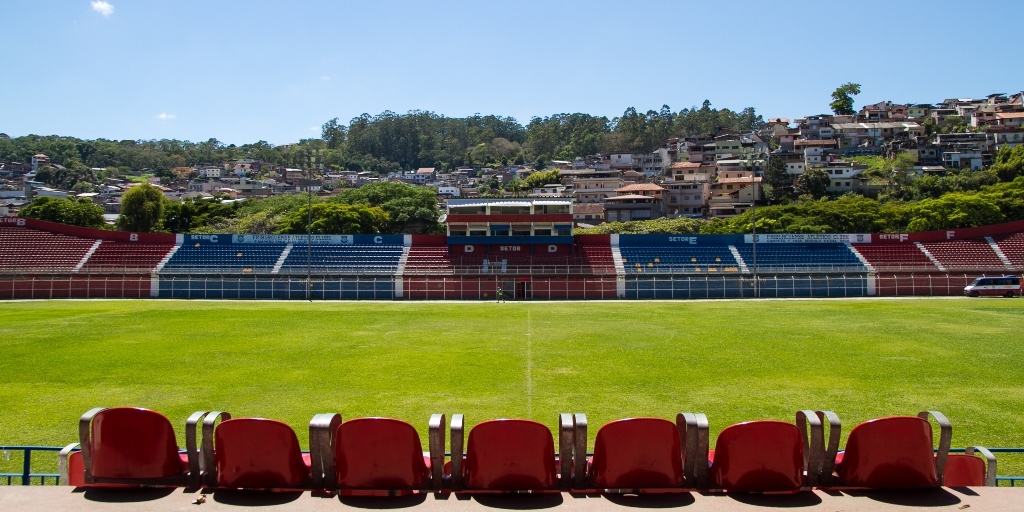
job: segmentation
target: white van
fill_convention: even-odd
[[[971,284],[964,288],[964,294],[971,297],[978,297],[984,295],[1012,297],[1021,295],[1020,277],[1016,276],[1002,276],[1000,277],[982,277],[978,278]]]

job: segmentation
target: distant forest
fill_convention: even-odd
[[[351,120],[347,125],[334,118],[323,124],[321,138],[304,139],[293,145],[274,146],[264,141],[238,146],[213,139],[202,142],[174,140],[85,140],[67,136],[47,136],[31,135],[13,138],[0,133],[0,161],[28,161],[33,154],[42,153],[71,172],[85,172],[91,168],[115,168],[121,172],[147,169],[159,176],[176,167],[210,164],[241,158],[258,159],[271,164],[295,167],[320,167],[385,174],[392,171],[431,167],[449,170],[459,166],[476,165],[494,166],[518,163],[543,163],[606,152],[625,151],[650,152],[664,145],[666,139],[675,136],[711,135],[721,128],[747,132],[764,124],[751,106],[740,111],[713,108],[706,99],[701,106],[674,111],[668,106],[642,113],[630,108],[614,119],[581,113],[561,114],[533,118],[524,126],[514,118],[488,115],[454,118],[424,111],[411,111],[403,115],[387,111],[374,116],[364,114]]]

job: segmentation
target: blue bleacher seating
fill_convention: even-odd
[[[838,243],[816,243],[806,244],[764,243],[757,245],[757,264],[759,269],[779,271],[852,271],[863,272],[867,269],[858,257],[854,254],[846,244]],[[753,244],[741,244],[736,246],[746,265],[750,267],[754,265]]]
[[[675,273],[716,271],[721,272],[739,272],[739,265],[727,245],[717,245],[695,246],[632,246],[620,248],[626,273],[654,273],[671,272]]]
[[[392,274],[396,273],[404,248],[398,245],[314,245],[311,250],[311,254],[307,255],[307,247],[303,245],[295,245],[281,267],[280,273],[297,272],[306,272],[307,262],[311,262],[310,266],[313,272],[375,274],[373,273]]]
[[[162,270],[163,273],[176,272],[227,273],[270,272],[278,261],[287,244],[279,243],[247,244],[221,244],[197,242],[193,244],[183,244],[169,260]]]

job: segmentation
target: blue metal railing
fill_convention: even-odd
[[[43,452],[60,452],[63,447],[41,446],[0,446],[0,450],[4,454],[5,458],[9,458],[9,453],[19,451],[23,452],[22,473],[0,473],[0,483],[6,478],[6,485],[13,485],[14,479],[20,479],[21,485],[31,485],[32,479],[37,478],[40,485],[46,485],[48,479],[52,479],[55,486],[59,483],[59,473],[32,473],[31,469],[32,457],[32,452],[36,451]],[[996,480],[997,487],[1002,482],[1008,482],[1010,487],[1015,487],[1017,482],[1024,482],[1024,475],[1018,476],[1012,476],[1008,475],[1002,476],[997,475]],[[1007,448],[987,448],[992,454],[1003,453],[1024,453],[1024,447],[1011,447]],[[964,453],[966,448],[951,448],[949,453]],[[450,452],[445,454],[450,457]],[[303,453],[309,452],[303,449]],[[77,447],[74,451],[78,451]]]
[[[58,484],[59,474],[55,473],[31,473],[32,452],[36,451],[45,452],[60,452],[63,447],[33,446],[0,446],[0,447],[6,459],[11,451],[20,451],[24,454],[22,464],[23,468],[21,473],[0,473],[0,480],[6,479],[6,485],[12,485],[13,479],[20,478],[21,485],[30,485],[33,478],[39,478],[39,485],[45,485],[48,478],[52,479],[54,485]]]

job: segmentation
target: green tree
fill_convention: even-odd
[[[338,122],[338,118],[333,118],[322,125],[322,132],[321,137],[329,149],[337,149],[341,148],[345,140],[347,129],[346,127]]]
[[[77,194],[85,193],[89,193],[94,191],[94,187],[92,183],[81,181],[74,185],[71,189],[71,191]]]
[[[117,228],[122,231],[143,232],[151,232],[161,227],[164,209],[164,198],[162,192],[157,188],[147,183],[142,184],[132,187],[123,195],[120,215],[117,221]]]
[[[542,187],[546,185],[559,183],[561,179],[559,170],[553,169],[554,170],[537,172],[531,174],[524,180],[523,187],[525,189],[530,189]]]
[[[1004,221],[1005,217],[998,207],[991,199],[978,194],[950,193],[936,199],[924,199],[910,208],[912,217],[906,228],[910,231],[924,231],[973,227],[999,223]]]
[[[163,230],[173,233],[201,232],[222,232],[227,233],[238,232],[229,228],[223,220],[239,215],[236,202],[231,206],[221,203],[228,196],[224,195],[211,198],[188,198],[181,201],[174,201],[164,198],[164,208],[162,222]],[[302,197],[298,195],[291,195],[288,197]],[[218,227],[223,229],[212,229],[212,227]]]
[[[284,234],[301,234],[307,232],[308,217],[312,211],[312,223],[310,225],[310,232],[314,234],[374,234],[383,232],[390,220],[388,214],[379,207],[373,207],[363,204],[348,205],[334,202],[314,203],[311,210],[305,205],[289,215],[281,225],[279,231]]]
[[[407,233],[415,232],[438,233],[444,228],[437,221],[441,213],[438,207],[436,189],[424,187],[419,187],[397,182],[378,182],[343,192],[331,201],[347,204],[364,204],[375,207],[379,207],[388,214],[388,222],[380,231],[384,233]]]
[[[19,211],[20,216],[69,225],[96,228],[101,228],[105,226],[103,217],[104,209],[88,199],[37,197],[29,204]]]
[[[827,189],[831,181],[828,172],[823,169],[816,168],[807,170],[798,177],[797,182],[797,191],[801,194],[808,194],[816,198],[822,197],[827,193]]]
[[[1014,147],[1004,146],[997,152],[994,164],[991,169],[996,175],[1000,181],[1008,182],[1012,181],[1019,176],[1024,175],[1024,145],[1019,145]]]
[[[680,218],[671,219],[661,218],[652,220],[621,222],[612,222],[591,228],[574,230],[574,234],[694,234],[699,233],[701,228],[708,222],[700,219]]]
[[[769,159],[769,164],[765,172],[766,195],[769,200],[776,201],[790,195],[793,189],[791,176],[786,169],[786,164],[783,158],[779,156],[773,155]]]
[[[854,102],[852,96],[860,94],[861,88],[860,84],[849,82],[840,86],[833,92],[831,96],[833,100],[829,106],[836,115],[852,115],[856,113],[854,109]]]

